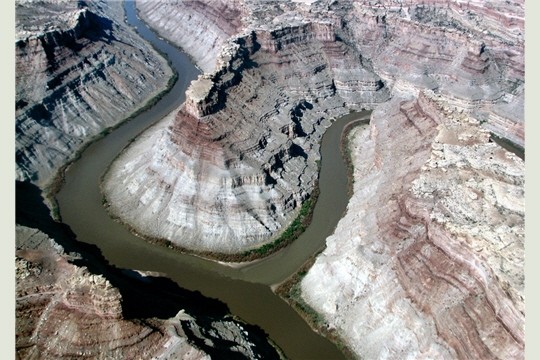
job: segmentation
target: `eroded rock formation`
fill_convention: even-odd
[[[176,358],[175,355],[188,359],[210,358],[205,354],[189,344],[186,336],[182,333],[180,321],[176,319],[165,321],[141,321],[124,319],[122,313],[121,294],[103,276],[91,274],[87,269],[70,263],[74,255],[66,254],[57,243],[38,230],[17,225],[17,240],[19,249],[16,254],[16,338],[17,356],[25,359],[86,357],[91,358]]]
[[[333,236],[327,239],[327,248],[319,257],[302,282],[303,296],[308,303],[324,315],[327,326],[336,329],[355,353],[368,358],[401,358],[404,353],[419,358],[523,358],[524,340],[524,311],[523,288],[524,234],[523,161],[489,141],[489,133],[479,128],[477,120],[460,114],[433,109],[434,100],[421,95],[420,99],[404,101],[394,100],[374,113],[370,127],[359,129],[353,134],[354,190],[346,215],[340,222]]]
[[[117,124],[131,114],[144,103],[164,90],[172,73],[165,60],[135,34],[133,30],[121,21],[123,12],[121,2],[17,1],[16,6],[16,162],[17,180],[30,181],[42,187],[48,185],[59,169],[67,162],[91,139],[107,128]]]
[[[310,4],[245,1],[241,8],[241,19],[225,30],[214,13],[227,5],[199,1],[195,11],[190,1],[168,6],[166,12],[197,12],[165,34],[182,46],[177,34],[190,34],[190,19],[199,24],[206,10],[215,41],[200,45],[218,55],[214,62],[193,54],[207,73],[191,86],[185,105],[135,143],[112,167],[104,186],[112,211],[150,237],[164,237],[186,248],[231,252],[264,242],[289,221],[300,202],[308,195],[316,177],[317,143],[330,118],[343,114],[349,108],[376,108],[370,126],[353,131],[354,192],[346,215],[301,284],[305,301],[324,316],[326,326],[334,329],[360,358],[523,358],[524,339],[523,262],[524,205],[523,194],[523,161],[490,141],[490,131],[522,148],[524,144],[523,103],[524,97],[523,2],[429,1],[417,5],[388,1],[320,1]],[[159,28],[160,6],[142,6],[143,17]]]
[[[331,118],[347,113],[349,108],[369,107],[388,99],[388,90],[357,51],[338,39],[336,24],[326,21],[301,19],[291,24],[287,16],[272,27],[252,26],[228,40],[222,48],[213,73],[202,75],[188,90],[185,104],[131,146],[112,166],[105,178],[103,188],[112,213],[135,228],[138,233],[151,237],[165,239],[187,249],[231,253],[259,246],[278,233],[295,216],[300,204],[308,197],[317,177],[318,143]],[[176,24],[187,31],[196,25],[185,22]]]

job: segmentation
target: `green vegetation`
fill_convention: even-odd
[[[275,252],[289,244],[301,235],[310,224],[314,207],[318,196],[318,187],[317,190],[312,193],[312,196],[303,203],[298,215],[288,228],[275,240],[256,249],[250,250],[243,253],[242,256],[251,259],[254,255],[257,257],[263,257]],[[317,196],[314,196],[315,192]]]

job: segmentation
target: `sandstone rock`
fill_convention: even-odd
[[[83,265],[86,261],[85,255],[66,253],[58,243],[39,230],[17,224],[16,281],[16,349],[18,358],[47,359],[83,357],[95,359],[125,358],[164,359],[210,359],[218,355],[225,358],[279,358],[277,351],[269,344],[266,335],[257,328],[239,321],[228,314],[220,314],[219,303],[204,299],[200,294],[192,294],[184,290],[175,298],[175,288],[167,288],[167,282],[160,278],[145,279],[146,291],[161,289],[171,300],[158,293],[160,306],[165,307],[176,300],[188,306],[192,302],[196,302],[200,308],[192,315],[181,308],[174,317],[164,319],[156,317],[133,318],[133,303],[143,308],[148,294],[140,295],[134,287],[143,287],[140,281],[126,279],[118,270],[109,268],[106,273],[117,281],[120,275],[123,291],[129,296],[139,296],[135,301],[122,297],[120,290],[103,275],[96,275]],[[93,264],[93,268],[107,269],[107,265]],[[152,288],[151,281],[162,281]],[[126,291],[126,285],[133,288]]]
[[[71,264],[66,255],[57,246],[51,247],[55,242],[38,230],[17,226],[17,240],[22,248],[17,251],[16,262],[16,344],[18,356],[22,358],[70,358],[76,356],[83,356],[91,358],[129,358],[157,356],[167,348],[173,346],[175,351],[194,359],[205,355],[188,344],[185,337],[164,336],[162,331],[135,321],[130,321],[123,319],[120,293],[103,276],[90,274],[87,269]],[[41,244],[37,244],[31,238],[42,238]],[[26,248],[30,244],[34,244],[37,248]],[[166,349],[169,353],[174,349]]]
[[[135,34],[127,25],[114,19],[123,19],[122,2],[96,2],[80,3],[69,1],[17,1],[16,6],[16,161],[17,180],[30,181],[43,187],[48,185],[61,167],[74,158],[77,151],[106,128],[117,124],[135,111],[140,106],[163,90],[172,74],[165,60]]]
[[[327,239],[327,248],[319,257],[302,282],[303,298],[323,315],[329,327],[336,329],[357,355],[368,358],[403,358],[404,354],[414,358],[524,358],[524,306],[523,293],[524,229],[523,160],[488,141],[490,135],[465,116],[450,112],[436,111],[435,101],[421,95],[420,99],[400,103],[396,99],[374,112],[370,127],[356,130],[353,135],[354,191],[345,217],[340,221],[334,235]]]
[[[201,76],[188,90],[185,104],[133,144],[111,167],[104,179],[103,190],[113,214],[145,236],[169,240],[176,245],[193,250],[232,253],[259,246],[278,234],[293,218],[313,187],[317,177],[318,143],[330,119],[348,112],[348,108],[370,107],[387,99],[389,94],[383,83],[361,59],[361,55],[338,38],[336,25],[327,21],[304,19],[292,25],[280,23],[270,29],[261,26],[246,29],[223,44],[214,73]],[[179,23],[187,31],[192,28],[191,22]]]
[[[219,1],[185,1],[180,7],[177,2],[161,1],[138,1],[137,5],[140,17],[162,36],[170,40],[190,55],[204,72],[211,73],[215,67],[215,63],[222,46],[228,38],[236,34],[242,29],[244,16],[247,10],[242,1],[237,0]]]

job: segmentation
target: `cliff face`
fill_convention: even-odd
[[[110,18],[123,19],[121,2],[68,2],[47,1],[43,2],[16,2],[16,164],[17,180],[30,181],[43,187],[50,182],[60,167],[72,159],[77,150],[106,128],[117,124],[132,113],[148,100],[163,90],[172,73],[165,60],[123,23]]]
[[[490,132],[523,147],[524,58],[523,53],[523,2],[429,2],[409,6],[388,1],[295,3],[246,1],[232,38],[225,40],[211,71],[192,84],[185,105],[140,138],[114,163],[103,184],[112,212],[148,236],[167,238],[188,249],[235,252],[264,242],[288,222],[315,182],[318,141],[331,118],[345,113],[348,108],[376,108],[369,126],[352,132],[355,189],[346,214],[301,285],[305,301],[324,316],[325,325],[336,330],[360,358],[403,358],[404,354],[417,358],[522,358],[524,345],[523,256],[524,212],[523,187],[524,161],[490,141]],[[190,17],[178,25],[176,33],[190,34]],[[189,2],[177,2],[178,12],[190,8]],[[197,8],[219,8],[217,1]],[[210,12],[208,17],[216,28],[219,22]],[[141,7],[151,20],[153,9]],[[201,23],[202,9],[192,20]]]
[[[17,225],[17,240],[19,249],[16,254],[16,345],[18,358],[70,358],[83,356],[90,358],[169,358],[174,354],[191,359],[210,358],[189,344],[185,335],[176,332],[174,319],[179,327],[181,321],[173,318],[170,324],[157,320],[145,322],[124,319],[122,313],[122,298],[118,290],[111,285],[103,276],[91,274],[86,268],[72,265],[73,255],[64,253],[62,248],[54,241],[38,230]]]
[[[483,127],[523,147],[524,143],[524,21],[524,11],[523,2],[508,3],[501,1],[486,3],[473,1],[467,3],[430,1],[411,6],[396,5],[389,1],[355,2],[346,21],[346,27],[352,37],[356,40],[361,52],[372,61],[376,73],[384,79],[398,91],[411,92],[411,87],[432,89],[447,99],[447,104],[453,108],[469,112],[471,116],[479,120]]]
[[[353,132],[354,191],[345,216],[301,284],[305,301],[324,316],[326,326],[337,331],[358,356],[369,358],[402,358],[404,353],[415,358],[524,358],[524,193],[524,161],[491,142],[488,130],[523,147],[523,4],[491,3],[487,5],[431,2],[421,6],[401,7],[379,2],[374,8],[357,2],[346,26],[372,60],[375,71],[392,86],[395,98],[375,110],[369,127]]]
[[[111,167],[104,180],[103,188],[112,213],[135,228],[137,232],[151,237],[167,239],[187,249],[230,253],[237,252],[260,245],[278,233],[295,215],[299,206],[313,188],[317,175],[318,143],[331,118],[347,113],[348,107],[357,109],[384,101],[388,98],[388,90],[356,51],[337,39],[335,24],[328,22],[298,21],[294,24],[271,28],[245,29],[242,33],[228,40],[221,50],[214,73],[203,75],[188,88],[185,105],[172,114],[161,124],[150,130],[130,147]],[[178,24],[190,29],[190,22]]]
[[[303,298],[324,316],[327,326],[336,329],[358,356],[370,358],[401,358],[403,353],[419,358],[523,358],[524,338],[523,262],[524,234],[523,161],[489,141],[489,133],[479,128],[477,121],[466,116],[434,108],[435,101],[423,95],[417,100],[393,101],[374,112],[370,127],[356,130],[353,134],[354,190],[346,215],[339,223],[334,235],[327,239],[327,248],[319,257],[302,282]]]
[[[145,1],[137,3],[140,17],[164,37],[170,40],[189,54],[204,72],[211,73],[214,69],[222,46],[228,38],[237,34],[243,27],[243,19],[246,15],[247,9],[243,2],[238,0],[231,1],[186,1],[179,6],[177,2],[161,1]]]

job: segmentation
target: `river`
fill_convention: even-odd
[[[97,245],[107,260],[116,267],[164,273],[183,288],[200,291],[205,296],[219,299],[226,303],[232,313],[247,322],[262,327],[290,359],[338,359],[344,357],[335,345],[312,330],[300,316],[284,301],[271,291],[270,285],[280,282],[296,271],[310,256],[320,250],[345,211],[348,200],[346,168],[339,149],[341,134],[345,125],[356,119],[369,117],[368,112],[347,115],[336,121],[325,133],[321,146],[322,161],[319,184],[321,192],[314,213],[312,223],[303,235],[287,248],[259,262],[237,269],[193,256],[178,253],[163,247],[152,245],[130,233],[126,228],[111,219],[102,205],[102,196],[99,189],[100,177],[119,152],[142,131],[181,105],[185,99],[185,91],[191,82],[199,73],[186,55],[158,37],[138,19],[133,2],[126,2],[125,6],[128,23],[137,28],[139,34],[168,56],[179,77],[172,90],[151,108],[113,131],[87,148],[78,160],[70,166],[65,175],[65,183],[56,197],[63,222],[69,225],[80,241]]]

